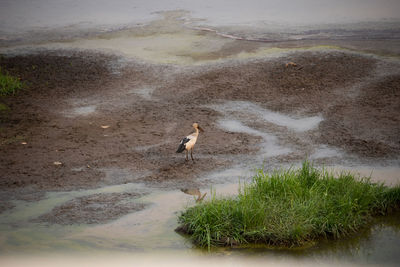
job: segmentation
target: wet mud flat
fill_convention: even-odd
[[[61,50],[13,56],[3,55],[0,59],[0,66],[25,81],[28,87],[15,96],[0,99],[10,109],[0,112],[0,185],[2,205],[0,211],[6,212],[13,208],[12,201],[36,201],[44,199],[48,192],[65,192],[128,184],[143,184],[149,189],[174,190],[189,188],[206,188],[223,181],[214,179],[210,173],[237,168],[241,164],[256,167],[272,168],[310,158],[320,164],[355,164],[398,165],[400,152],[400,74],[398,62],[368,55],[336,50],[291,52],[274,58],[231,60],[195,66],[183,66],[145,63],[102,53]],[[142,188],[114,195],[97,193],[63,202],[51,209],[30,219],[51,224],[92,223],[104,223],[130,213],[140,211],[145,207],[139,203],[124,203],[136,196],[150,193]],[[174,153],[181,138],[190,133],[192,122],[198,122],[206,132],[201,134],[194,152],[195,162],[185,162],[184,155]],[[229,177],[229,181],[237,182],[237,177]],[[103,216],[105,212],[112,211],[109,216]]]

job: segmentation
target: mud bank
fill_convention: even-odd
[[[16,96],[0,99],[11,111],[1,113],[1,188],[5,190],[63,190],[94,187],[125,182],[145,181],[172,189],[184,185],[197,186],[202,183],[196,180],[201,174],[230,166],[240,158],[251,160],[256,158],[263,143],[277,143],[284,149],[291,148],[283,155],[274,155],[266,164],[296,161],[312,155],[322,146],[339,151],[336,155],[362,162],[397,161],[400,150],[399,108],[400,104],[398,63],[361,55],[328,50],[319,52],[299,52],[274,59],[240,60],[205,66],[183,68],[166,65],[157,65],[129,62],[122,65],[119,57],[98,54],[66,51],[1,57],[0,65],[28,83],[28,87]],[[206,131],[199,140],[195,163],[185,163],[182,156],[174,153],[178,140],[190,132],[190,126],[196,120]],[[318,116],[322,120],[312,128],[300,131],[264,118],[267,112],[276,112],[293,120]],[[276,139],[263,142],[263,136],[244,130],[230,130],[218,124],[221,119],[232,119],[260,132],[272,134]],[[128,174],[108,179],[101,168],[126,168]],[[286,62],[296,62],[296,66],[286,66]],[[60,161],[62,165],[54,165],[54,161]]]

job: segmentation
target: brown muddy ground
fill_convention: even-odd
[[[241,159],[250,159],[259,152],[261,138],[250,134],[225,131],[218,127],[217,121],[222,114],[206,106],[229,100],[251,101],[264,108],[294,116],[323,116],[318,128],[300,136],[278,127],[279,142],[296,148],[293,153],[275,158],[275,162],[293,162],[303,160],[310,145],[326,144],[365,161],[398,160],[400,153],[400,73],[397,63],[357,54],[337,51],[299,52],[273,59],[240,60],[197,66],[183,67],[127,62],[118,57],[88,52],[55,51],[28,55],[0,57],[0,66],[23,80],[27,86],[15,96],[0,98],[0,102],[10,107],[0,113],[0,189],[3,193],[0,211],[9,208],[6,199],[39,199],[48,191],[66,191],[133,182],[143,182],[156,187],[167,188],[197,187],[204,182],[197,179],[206,172],[225,169]],[[192,122],[198,122],[206,132],[200,135],[194,155],[196,162],[185,162],[184,155],[174,153],[181,138],[190,133]],[[58,213],[74,214],[77,203],[84,204],[82,199],[54,209],[47,221],[52,221]],[[106,170],[114,169],[126,170],[128,175],[107,175]],[[113,202],[114,198],[104,195],[104,199]],[[286,62],[295,62],[296,66],[286,66]]]

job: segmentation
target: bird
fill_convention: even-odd
[[[176,153],[180,153],[184,151],[185,149],[186,153],[186,161],[188,161],[188,154],[190,150],[190,153],[192,161],[194,161],[193,154],[193,149],[198,137],[199,133],[199,131],[204,132],[204,130],[197,124],[199,123],[193,123],[193,125],[192,125],[195,130],[195,132],[187,136],[182,139],[176,152]]]

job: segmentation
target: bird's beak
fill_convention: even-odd
[[[198,128],[201,132],[205,132],[204,131],[199,125]]]

